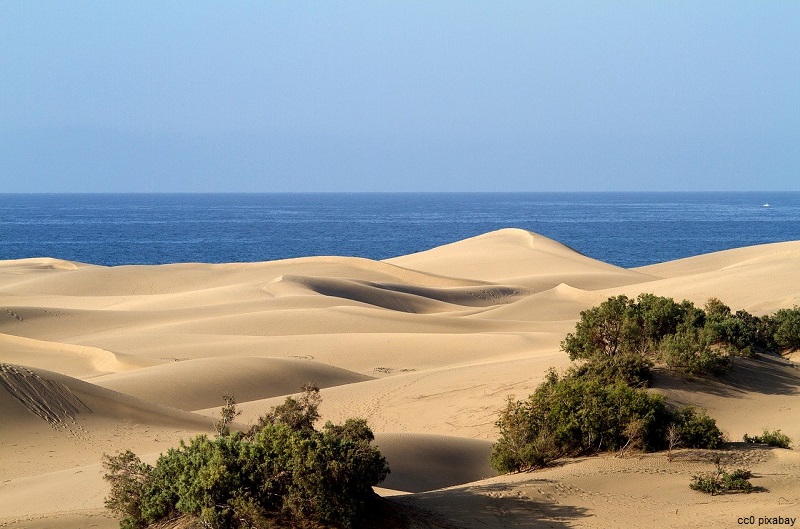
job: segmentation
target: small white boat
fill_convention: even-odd
[[[769,207],[771,206],[767,203],[763,204],[763,207]]]

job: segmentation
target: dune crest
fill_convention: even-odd
[[[10,272],[22,273],[26,271],[39,270],[75,270],[79,268],[94,266],[88,264],[47,257],[40,257],[36,258],[27,258],[21,259],[0,261],[0,268],[5,272],[12,271]]]
[[[796,261],[798,258],[797,254],[800,250],[800,241],[791,241],[787,242],[772,243],[732,249],[679,259],[672,261],[639,267],[634,269],[645,273],[664,278],[693,275],[716,271],[741,265],[752,260],[768,260],[786,258]]]
[[[718,298],[734,310],[743,309],[757,315],[763,315],[800,304],[800,241],[793,241],[740,248],[691,257],[643,267],[636,270],[661,278],[648,283],[646,290],[637,285],[605,290],[604,294],[624,293],[630,295],[645,291],[681,299],[687,299],[702,306],[710,297]]]
[[[643,282],[653,278],[644,273],[625,269],[587,257],[564,245],[541,235],[521,229],[506,228],[421,252],[389,259],[385,262],[425,272],[461,278],[527,286],[540,290],[552,288],[560,283],[566,283],[575,287],[596,290],[602,288]]]
[[[148,366],[153,362],[135,356],[112,352],[101,348],[95,347],[42,340],[0,333],[0,358],[9,363],[24,364],[31,367],[39,367],[45,369],[55,370],[70,376],[89,377],[99,374],[111,373]]]

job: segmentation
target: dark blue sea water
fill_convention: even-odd
[[[345,255],[380,259],[420,251],[504,227],[519,227],[551,237],[591,257],[628,268],[741,246],[800,239],[800,193],[556,193],[332,194],[0,194],[0,260],[42,256],[106,265],[188,262],[235,262],[258,261],[313,255]]]

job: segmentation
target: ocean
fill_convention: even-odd
[[[383,193],[267,194],[0,194],[0,260],[44,256],[103,265],[154,264],[181,262],[251,262],[315,255],[357,256],[380,259],[416,252],[501,228],[514,227],[533,231],[554,239],[590,257],[628,268],[743,246],[800,239],[800,193],[753,192],[749,193]]]

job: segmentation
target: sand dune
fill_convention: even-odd
[[[796,512],[800,501],[800,458],[798,452],[735,445],[723,454],[728,461],[750,465],[765,492],[742,497],[707,498],[687,488],[691,474],[712,467],[710,454],[683,450],[669,463],[663,454],[578,459],[531,475],[494,476],[486,460],[497,431],[494,422],[508,395],[527,396],[550,367],[566,368],[568,359],[558,346],[583,311],[612,295],[650,292],[703,303],[713,296],[733,307],[761,314],[800,304],[800,241],[744,248],[628,270],[588,258],[555,241],[523,230],[505,229],[415,254],[382,261],[332,256],[254,263],[106,267],[42,258],[0,262],[0,414],[0,525],[31,528],[117,525],[103,510],[102,454],[131,448],[150,461],[183,438],[210,432],[224,394],[234,394],[243,412],[240,422],[243,427],[310,381],[322,386],[322,419],[339,422],[356,415],[368,419],[393,470],[382,491],[409,512],[411,527],[724,527],[731,527],[739,514]],[[655,388],[673,401],[702,406],[734,440],[766,428],[779,429],[800,441],[800,375],[791,360],[766,357],[741,361],[726,379],[686,381],[658,371]]]
[[[128,372],[103,376],[92,379],[93,384],[145,400],[188,411],[224,405],[223,395],[234,396],[239,403],[294,393],[304,384],[311,381],[323,388],[368,380],[369,377],[309,360],[278,358],[238,357],[208,358],[176,362]]]
[[[2,364],[2,386],[0,394],[5,415],[19,421],[31,422],[30,416],[22,413],[19,405],[52,425],[74,421],[79,416],[92,415],[114,420],[130,420],[138,424],[150,424],[196,428],[208,430],[209,422],[203,417],[139,399],[135,397],[107,389],[91,383],[46,370],[26,368],[9,364]]]
[[[566,283],[578,288],[593,289],[642,282],[650,279],[647,273],[627,270],[589,258],[562,244],[537,234],[517,229],[503,229],[422,252],[386,260],[386,262],[425,272],[469,279],[524,285],[545,285],[546,290],[562,283]]]
[[[494,310],[481,313],[474,318],[480,318],[506,320],[520,319],[526,322],[555,322],[567,320],[571,322],[577,319],[581,311],[604,300],[608,297],[604,294],[577,288],[561,282],[555,287],[532,294],[512,305],[505,307],[499,307]]]
[[[413,520],[416,513],[417,521],[411,527],[453,527],[475,529],[486,527],[537,529],[543,527],[600,527],[645,529],[655,527],[690,529],[698,527],[738,527],[737,518],[754,515],[754,521],[766,516],[796,517],[798,503],[796,478],[800,469],[800,455],[795,451],[759,448],[734,448],[713,455],[703,451],[682,450],[676,453],[674,461],[668,462],[665,454],[647,454],[624,458],[605,456],[572,460],[562,465],[540,471],[498,477],[436,491],[396,497],[393,502],[408,506]],[[749,466],[758,474],[752,482],[767,491],[753,494],[710,497],[691,490],[687,485],[693,474],[714,469],[714,456],[721,456],[723,464],[731,466]]]
[[[720,428],[733,440],[740,441],[745,433],[758,436],[766,428],[771,430],[779,429],[794,439],[800,441],[800,420],[795,420],[800,414],[800,371],[795,364],[783,358],[761,355],[758,360],[737,359],[733,370],[722,380],[686,380],[663,373],[657,374],[655,387],[673,402],[693,405],[707,410],[709,415],[716,419]]]
[[[82,413],[93,413],[90,408],[64,384],[50,377],[44,378],[30,370],[9,364],[0,364],[0,386],[4,391],[0,395],[4,418],[7,423],[13,424],[29,417],[22,411],[24,409],[56,428],[68,421],[74,422],[76,416]]]
[[[438,288],[392,283],[378,283],[360,280],[349,280],[295,276],[284,276],[283,281],[297,283],[319,294],[363,303],[402,312],[420,313],[443,312],[456,309],[453,305],[472,307],[484,307],[507,303],[523,295],[525,291],[516,288],[499,286],[455,287]]]
[[[387,372],[396,373],[406,370],[419,370],[447,366],[457,363],[478,362],[495,358],[498,354],[525,355],[533,348],[539,348],[545,343],[557,348],[561,335],[557,329],[554,333],[550,325],[537,324],[548,330],[540,331],[534,322],[525,331],[475,334],[456,332],[409,332],[404,328],[399,332],[343,333],[266,336],[248,335],[177,334],[161,335],[122,335],[107,333],[95,335],[93,339],[107,349],[138,354],[142,357],[155,359],[160,363],[222,356],[261,356],[295,358],[317,361],[370,376],[382,377]]]
[[[639,268],[642,272],[666,278],[649,284],[653,291],[677,298],[685,298],[702,305],[709,297],[717,297],[735,309],[744,309],[759,315],[800,304],[800,267],[796,266],[800,258],[800,242],[785,242],[730,250]]]
[[[82,473],[85,466],[98,465],[103,454],[129,449],[145,454],[165,450],[179,438],[201,433],[214,432],[210,418],[151,403],[58,373],[8,364],[0,364],[0,414],[3,418],[3,425],[0,429],[0,444],[3,448],[0,469],[0,521],[15,520],[24,513],[38,512],[44,509],[51,513],[60,511],[51,496],[54,487],[69,487],[69,481],[59,484],[52,482],[51,473]],[[79,512],[88,502],[94,510],[102,507],[102,494],[97,498],[76,503],[73,507]],[[15,504],[10,498],[37,498],[33,504]],[[65,495],[79,499],[81,489],[65,489]],[[95,473],[90,488],[98,490],[103,489]],[[43,488],[27,490],[25,483],[41,483]]]
[[[31,367],[47,368],[67,375],[79,377],[90,377],[100,373],[112,373],[149,366],[156,362],[136,356],[122,353],[114,353],[97,347],[73,345],[61,342],[51,342],[4,334],[0,334],[0,361],[11,363],[24,364]]]
[[[786,242],[752,246],[727,250],[670,261],[637,268],[635,270],[658,277],[674,277],[696,275],[702,273],[718,271],[747,264],[753,261],[781,259],[788,257],[796,259],[800,248],[800,241]]]

